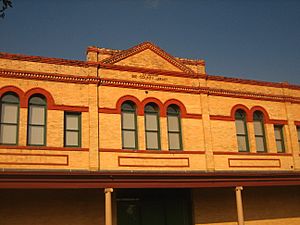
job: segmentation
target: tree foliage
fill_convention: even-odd
[[[5,9],[6,11],[8,7],[12,7],[12,0],[2,0],[2,8],[0,5],[1,10],[0,8],[0,17],[3,18],[5,17]]]

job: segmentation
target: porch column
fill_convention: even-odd
[[[111,193],[113,192],[113,188],[106,188],[104,189],[105,197],[105,225],[112,225],[112,202]]]
[[[241,186],[239,186],[235,188],[236,198],[237,211],[238,217],[238,225],[244,225],[244,219],[243,210],[242,197],[241,192],[243,189],[243,187]]]

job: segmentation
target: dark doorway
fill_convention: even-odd
[[[191,207],[190,194],[189,190],[177,189],[130,189],[126,190],[118,190],[117,195],[117,224],[120,225],[191,225]]]

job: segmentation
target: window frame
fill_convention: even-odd
[[[146,150],[161,150],[161,145],[160,128],[160,124],[159,107],[154,103],[148,103],[144,108],[144,115],[145,123],[144,121],[145,127],[145,134],[146,146]],[[156,115],[157,130],[156,131],[147,129],[147,115]],[[147,137],[147,133],[156,133],[157,137],[157,148],[149,148],[148,146]],[[154,108],[154,111],[147,111],[146,108],[149,104],[150,105]]]
[[[181,113],[180,108],[176,105],[169,105],[167,108],[167,123],[168,141],[168,149],[171,151],[179,151],[183,150],[182,135],[181,117]],[[179,148],[177,149],[171,149],[170,146],[170,135],[171,133],[178,134],[179,138]],[[170,131],[169,128],[169,116],[176,116],[178,123],[178,131]],[[169,112],[169,108],[171,107],[175,107],[176,108],[172,108],[177,112]]]
[[[286,149],[285,151],[286,147],[285,149],[284,133],[284,127],[285,126],[276,124],[275,126],[274,124],[274,131],[275,141],[276,145],[277,153],[285,153]],[[276,129],[279,129],[280,135],[280,139],[276,138],[276,134],[275,133]],[[282,151],[279,151],[277,147],[277,142],[279,141],[281,145]]]
[[[34,95],[30,97],[28,103],[28,109],[27,128],[27,146],[46,146],[47,134],[47,100],[45,96],[41,95]],[[44,109],[44,125],[31,124],[30,121],[31,111],[31,107],[33,107],[36,106],[43,107]],[[43,128],[44,133],[43,144],[31,144],[30,141],[31,134],[30,131],[30,127],[43,127],[44,129]],[[43,100],[44,102],[44,104],[32,103],[30,102],[33,97],[37,97]]]
[[[64,114],[64,147],[76,148],[76,147],[80,148],[82,145],[82,113],[80,112],[73,112],[65,111]],[[67,117],[70,116],[76,116],[78,119],[78,129],[68,129],[67,126]],[[68,145],[67,142],[67,132],[77,132],[78,141],[77,145]]]
[[[130,101],[125,101],[127,102],[123,102],[121,106],[121,126],[122,144],[122,149],[127,149],[134,150],[138,149],[138,134],[137,117],[137,111],[136,104]],[[129,147],[125,147],[124,144],[124,140],[125,140],[124,136],[124,132],[126,132],[127,131],[133,131],[134,133],[134,137],[135,139],[134,144],[135,142],[135,147],[131,148]],[[124,112],[127,113],[133,113],[134,115],[134,129],[130,129],[126,128],[123,127],[124,123]],[[132,110],[123,108],[124,104],[129,104],[133,108]]]
[[[253,124],[254,127],[254,133],[256,148],[256,152],[259,153],[265,153],[269,150],[267,150],[266,138],[265,127],[264,118],[264,114],[260,111],[255,111],[253,114],[253,123],[254,123],[256,121],[260,122],[261,127],[262,131],[262,135],[260,135],[256,134],[255,129],[255,125]],[[263,139],[263,147],[264,147],[263,151],[258,151],[257,146],[257,137],[262,137]],[[256,117],[257,114],[257,119]]]
[[[241,150],[238,144],[238,152],[250,152],[250,148],[249,139],[248,133],[247,120],[246,121],[247,116],[245,111],[241,109],[238,109],[235,113],[235,122],[236,132],[237,140],[238,142],[238,137],[240,136],[245,137],[246,145],[246,150]],[[238,120],[242,120],[243,122],[245,134],[239,134],[237,130],[236,121]],[[238,112],[239,114],[241,111],[243,115],[239,118]]]
[[[19,144],[19,128],[20,110],[20,100],[18,96],[14,93],[8,92],[1,96],[0,103],[0,136],[2,133],[2,125],[12,125],[16,126],[16,138],[15,143],[4,143],[0,142],[0,145],[10,145],[15,146]],[[7,123],[2,121],[2,115],[3,111],[2,110],[2,106],[3,104],[12,105],[17,105],[17,114],[16,123]],[[11,95],[17,98],[17,102],[7,101],[3,100],[4,97],[10,95]],[[0,140],[1,142],[1,138]]]

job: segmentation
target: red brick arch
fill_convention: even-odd
[[[176,99],[171,99],[167,100],[164,104],[163,111],[163,116],[167,116],[167,110],[170,105],[177,105],[179,107],[181,115],[181,117],[186,117],[187,113],[186,108],[182,102]]]
[[[231,114],[230,114],[233,122],[235,119],[235,115],[236,111],[241,110],[243,110],[246,114],[246,121],[248,122],[252,121],[251,117],[252,118],[250,111],[248,107],[242,104],[238,104],[234,106],[233,106],[231,110]]]
[[[149,103],[154,103],[158,106],[160,113],[161,118],[163,115],[164,117],[163,109],[164,111],[164,106],[162,102],[158,99],[153,97],[149,97],[145,99],[144,99],[141,104],[141,105],[143,112],[143,116],[144,114],[144,107]]]
[[[25,107],[24,102],[24,91],[17,87],[13,86],[5,86],[1,88],[0,89],[0,98],[6,93],[10,92],[16,94],[19,98],[20,103],[20,107]]]
[[[123,97],[119,98],[116,104],[116,107],[117,113],[121,114],[121,107],[124,102],[129,101],[133,102],[136,106],[137,110],[137,114],[139,115],[143,115],[143,106],[142,108],[141,103],[139,99],[138,100],[135,96],[129,95],[125,95],[127,96],[121,96]]]
[[[259,111],[263,113],[264,119],[264,123],[271,123],[270,120],[269,116],[265,108],[264,108],[260,106],[253,106],[250,111],[251,119],[253,122],[253,115],[255,111]]]
[[[30,97],[36,94],[44,95],[47,101],[47,108],[50,109],[55,109],[55,104],[54,100],[52,96],[49,92],[44,89],[40,88],[33,88],[29,90],[25,93],[24,99],[25,103],[25,107],[28,107],[28,102]]]

